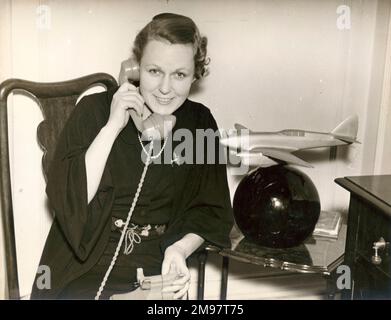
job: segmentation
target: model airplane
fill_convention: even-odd
[[[239,124],[234,124],[238,134],[226,136],[221,139],[221,144],[229,148],[230,152],[249,163],[249,159],[257,161],[261,160],[261,156],[267,157],[277,162],[281,162],[308,167],[314,167],[307,162],[294,155],[293,152],[300,150],[351,144],[355,142],[359,143],[356,138],[358,127],[358,116],[353,116],[346,119],[333,130],[328,133],[309,131],[294,129],[288,129],[276,132],[254,132]]]

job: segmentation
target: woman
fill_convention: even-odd
[[[197,129],[217,129],[216,121],[205,106],[187,99],[193,82],[206,74],[206,38],[200,36],[198,29],[192,20],[184,16],[169,13],[156,16],[136,37],[133,52],[140,69],[140,88],[128,83],[121,85],[116,92],[104,92],[84,97],[75,109],[62,132],[48,176],[47,193],[55,218],[46,243],[40,264],[48,266],[51,272],[50,289],[39,283],[39,273],[33,287],[32,298],[93,299],[101,287],[100,298],[106,299],[115,294],[132,290],[137,268],[143,268],[145,275],[176,273],[179,278],[164,291],[174,293],[173,299],[185,298],[189,286],[190,274],[185,261],[194,252],[209,243],[225,247],[230,245],[228,236],[233,222],[225,166],[217,161],[213,164],[178,164],[172,163],[150,164],[128,226],[126,230],[126,240],[103,287],[101,283],[106,274],[119,241],[124,223],[128,216],[144,167],[140,154],[148,152],[133,121],[129,121],[131,109],[144,118],[153,112],[177,117],[173,133],[182,129],[190,131],[195,138]],[[173,150],[179,141],[171,141]]]

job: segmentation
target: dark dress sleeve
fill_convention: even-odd
[[[51,208],[68,243],[79,260],[85,261],[93,249],[107,222],[113,200],[113,186],[109,168],[106,164],[96,195],[88,205],[87,194],[87,186],[85,162],[85,155],[88,148],[108,119],[109,110],[107,106],[107,94],[103,93],[83,97],[75,108],[67,122],[59,138],[53,160],[50,165],[46,190]]]
[[[226,167],[225,163],[219,163],[219,136],[217,135],[212,147],[214,148],[214,163],[207,164],[208,153],[209,151],[209,158],[211,149],[207,150],[205,140],[204,160],[204,164],[193,164],[190,175],[185,186],[184,195],[186,205],[182,208],[182,212],[179,213],[180,217],[175,223],[174,228],[177,232],[163,242],[162,248],[163,250],[173,243],[179,240],[185,235],[189,233],[194,233],[202,237],[206,242],[196,251],[199,251],[209,244],[216,245],[220,247],[231,247],[229,234],[233,226],[233,215],[228,184]],[[218,130],[216,122],[209,110],[202,115],[199,128],[212,130],[214,134]]]

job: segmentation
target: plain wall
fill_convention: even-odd
[[[329,161],[329,149],[323,149],[302,153],[303,158],[314,165],[313,169],[303,169],[314,182],[318,190],[323,210],[346,209],[349,195],[333,182],[335,177],[373,173],[378,127],[383,76],[389,17],[389,2],[366,0],[336,1],[291,0],[273,1],[206,0],[188,1],[162,0],[132,1],[20,0],[14,1],[4,0],[0,5],[1,47],[1,80],[14,77],[37,81],[63,81],[96,72],[108,72],[117,78],[121,61],[127,58],[135,35],[156,14],[162,12],[175,12],[191,16],[209,40],[210,75],[200,83],[200,90],[190,96],[211,108],[220,127],[230,129],[237,122],[258,131],[275,131],[287,128],[296,128],[329,132],[349,115],[359,114],[358,138],[362,143],[338,149],[336,160]],[[28,295],[51,220],[46,208],[45,186],[40,167],[42,152],[36,144],[36,126],[43,120],[39,108],[24,97],[12,100],[13,107],[9,114],[11,125],[12,178],[21,292]],[[343,4],[351,8],[351,29],[337,28],[337,7]],[[241,177],[228,175],[232,196]],[[212,268],[207,271],[218,276],[218,271]],[[390,152],[389,144],[385,143],[384,152]],[[43,17],[41,12],[47,8],[48,15]]]

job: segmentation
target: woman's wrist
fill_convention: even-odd
[[[118,135],[121,131],[116,127],[112,125],[108,122],[105,126],[102,127],[101,132],[101,133],[109,138],[112,138],[114,141]]]
[[[185,257],[186,259],[203,244],[204,240],[203,238],[198,235],[193,233],[188,233],[190,234],[187,234],[181,239],[174,243],[165,250],[171,249],[175,249],[182,253]]]
[[[182,255],[186,258],[189,256],[188,253],[188,252],[184,246],[179,243],[178,244],[179,240],[178,242],[174,243],[170,246],[166,248],[166,251],[174,250]]]

